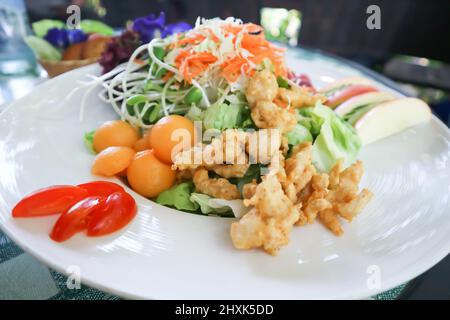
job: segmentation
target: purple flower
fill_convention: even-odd
[[[69,44],[73,44],[86,41],[88,39],[88,35],[81,30],[79,29],[68,29],[70,30],[66,30],[69,43]]]
[[[140,38],[143,43],[148,43],[154,38],[160,36],[164,30],[165,20],[165,15],[162,11],[158,17],[155,14],[151,14],[145,17],[138,18],[134,20],[133,24],[132,29],[140,35]]]
[[[170,35],[172,35],[178,33],[187,31],[193,28],[192,27],[190,24],[189,24],[185,22],[176,22],[178,23],[174,23],[166,25],[162,33],[161,37],[164,38]]]
[[[61,49],[64,49],[70,45],[87,40],[88,36],[82,30],[76,29],[68,29],[50,28],[44,38],[46,40],[54,46]]]
[[[63,49],[67,47],[69,42],[66,30],[64,29],[54,28],[50,28],[44,38],[46,40],[54,46],[58,48]]]

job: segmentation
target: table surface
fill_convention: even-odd
[[[117,299],[117,297],[83,286],[78,291],[67,290],[66,285],[67,279],[56,272],[47,268],[19,248],[0,231],[0,288],[0,299],[103,299]],[[438,264],[406,285],[376,297],[380,299],[390,299],[394,298],[407,299],[450,299],[450,254]],[[0,113],[6,104],[27,94],[38,84],[47,79],[44,71],[39,70],[34,74],[28,74],[20,76],[0,76]],[[450,108],[439,109],[438,116],[449,126],[450,124]],[[40,279],[37,284],[35,278]],[[34,277],[28,277],[31,273]],[[34,276],[39,273],[39,277]],[[17,283],[22,283],[18,287]]]

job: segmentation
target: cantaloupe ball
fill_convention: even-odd
[[[126,122],[119,120],[109,121],[100,126],[95,132],[93,139],[93,147],[96,152],[100,152],[105,149],[112,146],[123,146],[132,148],[135,142],[140,138],[138,130]]]
[[[110,177],[121,173],[125,171],[131,163],[135,155],[134,149],[127,147],[120,147],[112,146],[114,147],[109,147],[100,152],[95,158],[92,167],[92,174]]]
[[[162,118],[153,126],[149,135],[149,140],[151,147],[154,151],[156,156],[165,163],[171,164],[173,159],[172,158],[175,153],[188,149],[194,142],[194,134],[195,130],[193,122],[187,118],[179,115],[170,115]],[[179,150],[175,150],[176,146]]]
[[[168,165],[159,160],[154,154],[153,150],[146,150],[137,153],[127,170],[127,175],[128,181],[133,190],[146,197],[153,198],[163,191],[168,189],[175,183],[175,171],[172,170],[170,165]]]
[[[133,146],[136,152],[147,150],[151,148],[149,140],[149,131],[148,131],[138,140],[137,140]]]

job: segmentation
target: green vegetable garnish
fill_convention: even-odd
[[[361,147],[361,141],[354,128],[335,113],[331,109],[320,104],[317,104],[312,111],[314,115],[322,119],[322,124],[320,128],[320,132],[313,144],[312,153],[312,162],[319,171],[325,172],[329,172],[334,165],[340,158],[344,158],[344,166],[348,166],[354,162]]]
[[[297,124],[292,131],[288,132],[286,136],[288,140],[288,144],[294,146],[303,142],[308,141],[312,142],[313,141],[313,137],[309,130],[303,126],[299,124]]]
[[[164,58],[165,54],[166,54],[164,49],[161,47],[154,47],[153,51],[157,59],[162,60]]]
[[[204,125],[205,129],[214,129],[223,130],[228,129],[237,128],[241,117],[241,113],[242,107],[235,105],[228,105],[224,103],[220,104],[214,104],[207,108],[205,112],[204,119]]]
[[[93,154],[97,154],[96,153],[93,147],[93,140],[95,132],[95,130],[88,132],[84,134],[83,140],[87,149]]]
[[[180,210],[195,211],[199,209],[199,204],[190,200],[190,195],[195,190],[194,186],[192,182],[185,182],[177,185],[167,190],[160,193],[157,198],[156,202],[162,205],[170,206]]]
[[[209,201],[213,198],[205,194],[199,193],[192,193],[189,200],[199,205],[201,213],[206,214],[215,214],[221,216],[232,216],[228,213],[230,213],[230,208],[225,206],[225,207],[214,208],[209,205]]]
[[[280,76],[278,76],[277,79],[278,86],[281,88],[290,88],[289,82],[284,78]]]
[[[204,117],[204,111],[200,108],[195,105],[192,105],[189,110],[185,116],[186,117],[191,120],[194,121],[202,121]]]
[[[184,101],[189,107],[192,103],[196,103],[195,104],[200,102],[203,96],[201,91],[200,89],[196,87],[192,87],[185,96]]]
[[[135,95],[128,98],[126,102],[128,104],[126,105],[133,106],[139,104],[144,103],[148,101],[148,99],[145,95],[141,95],[137,94],[139,95]]]

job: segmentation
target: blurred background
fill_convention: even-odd
[[[59,67],[72,68],[82,63],[70,60],[66,50],[62,59],[68,61],[47,65],[43,59],[38,60],[23,38],[36,34],[37,29],[32,27],[33,23],[47,19],[66,21],[68,16],[67,9],[70,4],[79,6],[82,19],[101,21],[114,31],[112,35],[118,35],[135,19],[152,13],[158,15],[161,11],[165,12],[167,23],[183,21],[193,25],[198,16],[207,17],[224,17],[232,16],[240,18],[245,22],[253,22],[263,24],[268,38],[294,47],[299,46],[346,58],[378,72],[396,81],[403,90],[428,102],[436,115],[449,125],[450,99],[450,43],[448,39],[450,28],[450,0],[444,0],[244,0],[216,1],[212,0],[76,0],[0,0],[0,112],[6,104],[28,93],[38,83],[46,80],[53,71],[57,73],[65,71]],[[407,292],[412,297],[425,298],[435,290],[442,290],[449,298],[448,282],[442,281],[443,273],[447,279],[450,262],[448,258],[422,277],[416,286],[426,289]],[[381,29],[369,30],[365,24],[369,14],[365,11],[371,5],[378,5],[381,15]],[[85,63],[95,61],[99,57],[93,56],[82,57]]]

